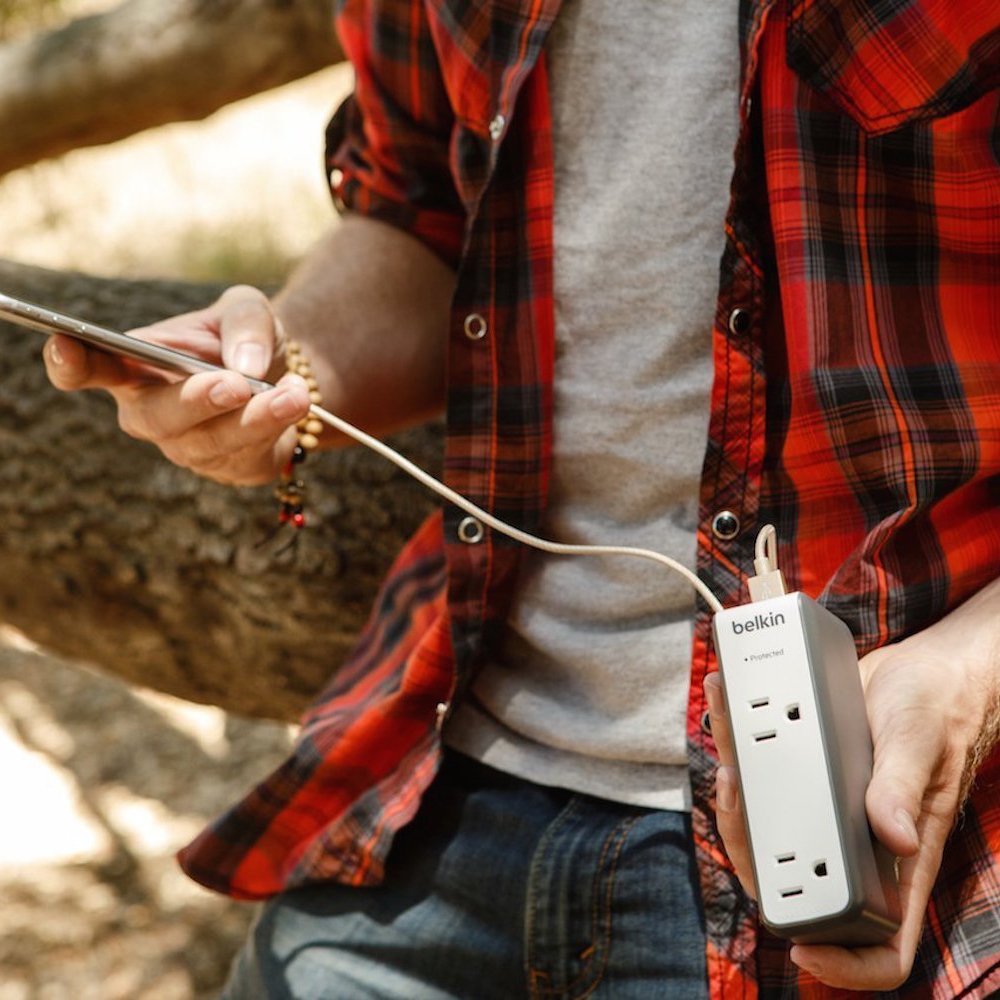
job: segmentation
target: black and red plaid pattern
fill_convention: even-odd
[[[722,254],[714,339],[715,383],[702,484],[698,566],[727,604],[742,598],[757,526],[775,522],[790,584],[820,599],[850,624],[862,652],[926,627],[1000,573],[1000,3],[989,0],[742,0],[741,130]],[[407,229],[457,268],[459,280],[451,321],[446,476],[449,484],[523,529],[538,530],[549,473],[553,367],[552,158],[544,41],[559,0],[343,0],[337,27],[357,73],[356,91],[331,122],[328,155],[337,194],[350,209]],[[323,878],[367,885],[379,879],[394,832],[412,816],[437,767],[436,706],[461,695],[503,617],[516,579],[519,549],[491,532],[476,546],[457,540],[458,512],[449,509],[429,520],[396,561],[356,650],[311,710],[290,760],[181,854],[186,871],[207,886],[252,899]],[[949,845],[912,978],[893,997],[987,997],[1000,988],[1000,762],[995,755],[980,775],[973,798]],[[708,968],[713,997],[816,997],[836,995],[797,975],[782,944],[762,934],[721,850],[711,806],[714,745],[700,727],[703,674],[713,667],[708,610],[699,603],[688,722],[696,836],[708,933]],[[726,543],[712,535],[711,517],[722,508],[737,513],[742,531]],[[462,330],[473,312],[485,322],[486,336],[472,340]]]

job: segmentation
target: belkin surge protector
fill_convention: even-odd
[[[800,943],[827,943],[850,946],[878,943],[899,929],[900,910],[893,857],[873,839],[867,819],[864,796],[872,773],[872,744],[855,648],[849,629],[834,615],[802,593],[792,593],[717,612],[714,621],[715,641],[734,743],[741,795],[762,921],[772,932]]]

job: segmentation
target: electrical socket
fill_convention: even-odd
[[[740,789],[762,920],[772,932],[801,943],[830,943],[849,946],[877,943],[896,933],[901,913],[893,858],[871,835],[865,808],[865,794],[872,772],[872,745],[854,642],[846,625],[806,595],[796,592],[721,611],[714,618],[715,641],[734,745]]]

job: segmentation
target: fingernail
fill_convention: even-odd
[[[226,381],[219,381],[214,384],[209,392],[209,397],[212,403],[221,408],[232,408],[238,401],[238,396],[232,387]]]
[[[252,343],[244,343],[237,348],[233,357],[233,365],[239,372],[252,377],[262,377],[265,373],[265,350],[260,344]]]
[[[895,813],[895,820],[898,826],[910,841],[914,843],[918,843],[918,833],[914,821],[908,812],[902,808],[898,808]]]
[[[300,413],[302,406],[297,394],[286,390],[274,397],[270,403],[270,410],[274,417],[280,420],[289,420],[295,417]]]
[[[62,354],[54,342],[49,344],[49,356],[51,361],[56,365],[61,365],[65,362]]]
[[[720,767],[717,773],[716,782],[716,793],[717,805],[720,810],[726,812],[733,812],[737,806],[737,794],[730,767]]]
[[[793,946],[789,954],[791,961],[800,968],[816,977],[820,972],[821,968],[819,964],[809,958],[803,958],[801,951],[797,946]]]

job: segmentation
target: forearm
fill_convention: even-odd
[[[448,313],[455,280],[454,274],[433,252],[403,231],[361,216],[349,216],[315,245],[273,302],[287,337],[301,343],[320,386],[324,407],[371,433],[379,435],[425,420],[440,411],[444,400]],[[343,442],[327,431],[321,440],[327,446]]]

